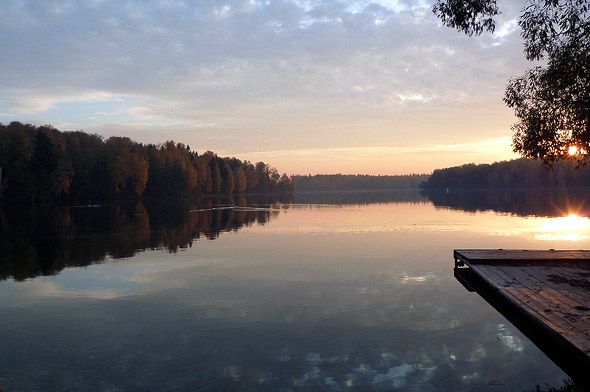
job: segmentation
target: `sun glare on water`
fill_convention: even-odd
[[[575,214],[570,214],[564,217],[552,218],[545,219],[537,231],[535,238],[545,240],[572,241],[572,242],[584,240],[590,238],[590,219],[586,217],[582,217]]]

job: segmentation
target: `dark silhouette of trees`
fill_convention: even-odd
[[[0,197],[4,200],[16,202],[59,200],[65,201],[118,199],[143,197],[168,197],[201,194],[217,194],[291,192],[293,188],[291,178],[285,175],[281,177],[275,169],[262,162],[258,162],[255,167],[249,162],[243,162],[236,158],[222,158],[209,151],[200,156],[184,144],[168,141],[160,145],[137,143],[126,137],[113,137],[103,140],[100,136],[87,134],[83,132],[61,132],[49,126],[38,127],[17,122],[6,125],[0,124],[0,167],[2,171],[0,182]]]
[[[230,194],[234,192],[235,185],[234,178],[234,174],[228,159],[223,159],[221,165],[221,174],[222,180],[221,189],[222,193],[228,193]]]
[[[457,189],[504,189],[581,187],[590,186],[590,166],[578,167],[575,161],[563,161],[555,162],[550,169],[539,164],[536,160],[524,159],[498,162],[491,164],[467,164],[460,166],[434,170],[433,174],[420,186],[424,189],[434,190]]]
[[[389,176],[353,175],[332,174],[334,175],[293,176],[293,185],[297,191],[326,191],[357,190],[388,190],[411,189],[418,189],[421,183],[428,178],[428,175],[420,174]]]
[[[530,0],[520,14],[519,24],[522,29],[525,58],[530,61],[545,60],[547,64],[529,70],[523,75],[510,80],[503,101],[515,111],[518,121],[513,127],[513,149],[524,157],[541,159],[546,163],[568,158],[586,162],[590,157],[590,2],[586,0]],[[495,0],[438,0],[432,11],[447,25],[471,35],[478,35],[485,31],[494,32],[495,25],[493,17],[500,13]]]
[[[246,161],[244,167],[244,169],[246,177],[246,192],[253,192],[258,187],[258,183],[256,173],[255,167],[250,162]]]
[[[478,35],[485,31],[493,32],[495,28],[494,16],[499,15],[499,10],[495,0],[478,0],[474,1],[454,0],[439,0],[433,8],[433,12],[442,20],[443,24],[461,31],[470,36]]]
[[[72,173],[71,162],[65,151],[65,142],[54,129],[47,127],[40,127],[37,132],[34,143],[35,147],[31,164],[31,170],[35,173],[36,195],[38,200],[51,199],[57,198],[68,193],[70,188]]]

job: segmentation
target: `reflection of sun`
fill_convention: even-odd
[[[587,238],[590,231],[590,219],[573,214],[570,214],[565,217],[551,218],[545,219],[537,231],[539,232],[535,237],[539,239],[546,240],[579,241]]]

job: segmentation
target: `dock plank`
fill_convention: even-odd
[[[576,287],[569,284],[577,276],[572,269],[564,268],[554,268],[530,266],[526,268],[511,267],[496,267],[503,269],[510,275],[522,282],[540,295],[549,299],[553,298],[560,303],[569,308],[577,309],[584,314],[590,317],[590,313],[583,313],[590,311],[590,291],[580,290]]]
[[[501,249],[491,250],[483,249],[462,249],[453,251],[455,258],[459,258],[472,264],[482,262],[505,261],[529,261],[537,263],[544,261],[565,261],[573,263],[590,261],[590,250],[529,250],[511,249],[507,250]]]
[[[540,347],[578,382],[590,387],[590,340],[590,250],[545,250],[463,249],[454,251],[455,265],[455,275],[469,291],[476,291],[511,320]]]
[[[571,329],[571,323],[554,316],[556,306],[536,296],[534,292],[517,280],[510,276],[505,274],[501,269],[498,269],[493,266],[484,266],[485,274],[492,277],[494,284],[501,286],[500,292],[524,311],[532,315],[549,329],[554,331],[558,334],[565,336]],[[554,317],[546,317],[549,313]]]
[[[590,350],[590,332],[588,334],[589,320],[576,319],[572,310],[576,305],[570,303],[569,299],[562,297],[559,292],[552,293],[552,295],[546,295],[541,291],[535,291],[519,280],[512,274],[507,274],[501,267],[493,266],[491,268],[502,280],[502,273],[505,278],[515,279],[519,284],[518,286],[514,284],[510,287],[504,288],[505,294],[511,296],[518,301],[525,310],[534,315],[537,319],[548,327],[554,330],[565,338],[573,343],[584,351]]]

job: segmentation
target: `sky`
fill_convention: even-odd
[[[516,121],[512,111],[501,102],[507,81],[531,66],[524,61],[518,23],[521,1],[500,1],[501,13],[495,33],[471,38],[441,25],[431,10],[432,0],[183,0],[85,0],[1,0],[0,13],[0,123],[18,121],[40,125],[48,123],[63,131],[81,130],[106,136],[127,136],[139,142],[156,143],[172,140],[184,143],[200,153],[210,149],[222,156],[233,156],[254,162],[264,161],[289,174],[347,173],[380,174],[428,173],[437,168],[473,162],[486,163],[513,158],[510,126]]]

